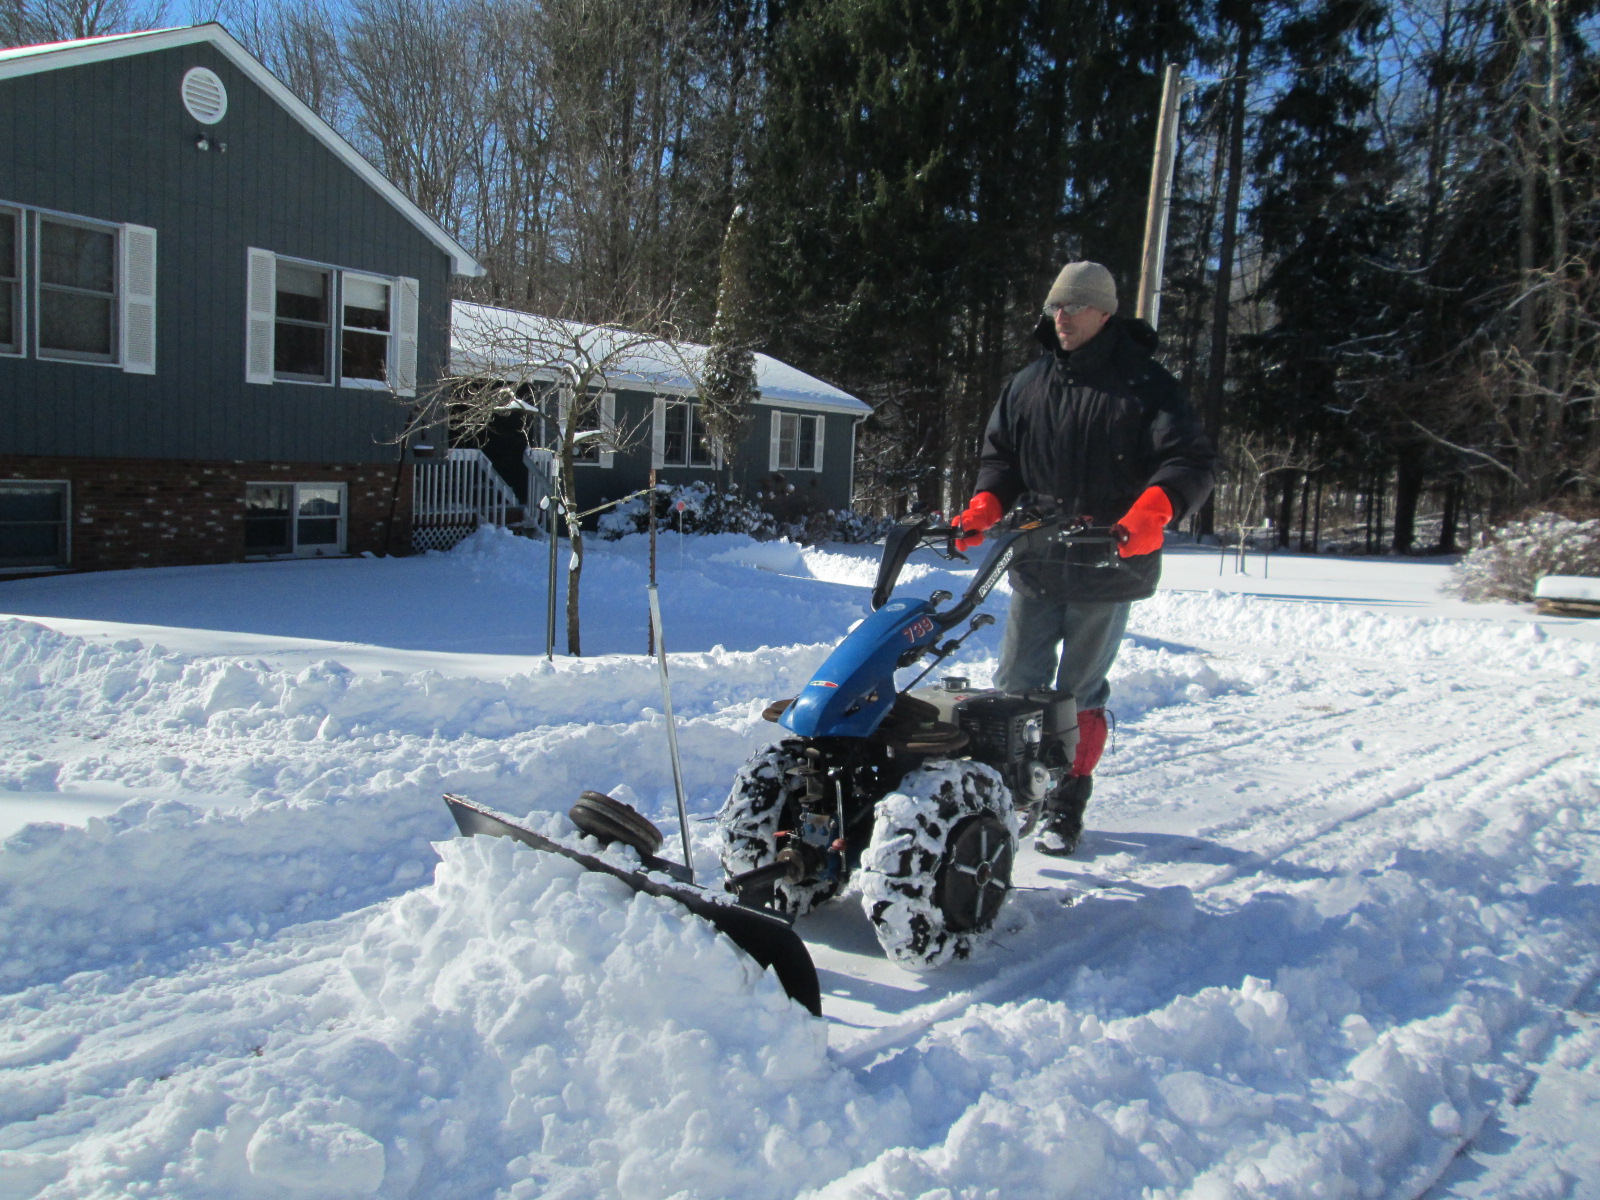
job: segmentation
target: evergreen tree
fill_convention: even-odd
[[[716,315],[710,337],[700,392],[704,425],[730,473],[737,450],[754,422],[753,404],[757,394],[753,339],[751,326],[752,308],[748,255],[749,222],[745,207],[740,204],[729,218],[720,254],[720,279]]]
[[[1148,5],[1119,0],[1074,4],[1036,0],[813,0],[786,11],[773,37],[764,128],[751,173],[773,344],[780,355],[805,362],[871,401],[877,411],[862,435],[886,503],[912,490],[931,503],[963,502],[971,481],[979,432],[1002,380],[1037,350],[1028,340],[1049,280],[1064,258],[1089,255],[1107,263],[1134,290],[1162,62],[1186,49],[1192,16],[1185,0]]]
[[[1285,79],[1261,120],[1252,163],[1259,195],[1251,219],[1264,267],[1256,298],[1270,305],[1270,323],[1263,333],[1239,339],[1244,368],[1228,423],[1316,461],[1359,471],[1381,470],[1389,457],[1378,419],[1370,412],[1381,395],[1374,378],[1393,346],[1401,303],[1393,267],[1402,248],[1407,214],[1391,200],[1394,165],[1375,140],[1374,108],[1378,88],[1368,44],[1379,34],[1383,8],[1363,0],[1318,0],[1291,13],[1270,30],[1267,48]]]

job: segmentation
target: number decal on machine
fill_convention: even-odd
[[[914,646],[918,640],[933,632],[935,627],[933,621],[924,615],[902,632]]]

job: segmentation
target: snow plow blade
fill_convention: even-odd
[[[803,942],[784,920],[773,914],[746,907],[709,890],[669,879],[683,870],[680,865],[646,856],[642,866],[667,878],[626,869],[527,828],[513,818],[456,795],[445,794],[444,799],[462,834],[509,837],[532,848],[561,855],[588,869],[613,876],[640,893],[674,899],[717,928],[763,968],[771,968],[786,993],[815,1016],[821,1016],[820,986],[816,970]]]

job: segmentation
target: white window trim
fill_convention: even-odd
[[[246,492],[253,487],[287,487],[291,489],[289,516],[290,549],[286,551],[246,553],[247,560],[281,560],[347,556],[349,552],[349,496],[347,483],[328,480],[247,480],[244,485]],[[336,550],[322,553],[315,551],[302,551],[298,545],[299,493],[301,488],[336,488],[340,497],[339,531]]]
[[[691,396],[671,396],[657,395],[652,398],[652,419],[651,464],[654,469],[673,469],[707,471],[721,468],[725,460],[721,449],[708,434],[706,441],[711,460],[706,463],[695,463],[691,461],[693,449],[694,411],[704,407]],[[666,462],[665,457],[665,427],[667,407],[680,404],[688,410],[689,418],[685,432],[685,461]]]
[[[0,567],[7,575],[46,573],[70,569],[73,558],[73,494],[71,481],[67,479],[32,479],[9,478],[0,480],[0,486],[7,484],[61,486],[65,495],[65,509],[63,519],[63,561],[59,564],[44,564],[28,566],[14,566]]]
[[[409,277],[393,276],[287,255],[256,247],[247,247],[245,382],[265,386],[282,385],[390,391],[407,397],[416,395],[416,374],[419,280]],[[328,379],[317,380],[280,377],[275,370],[276,268],[279,262],[330,272],[330,367]],[[346,277],[385,284],[390,292],[390,322],[387,364],[390,378],[383,381],[344,377],[343,372],[344,284]]]
[[[327,373],[324,379],[297,378],[278,375],[274,358],[273,366],[273,383],[317,387],[339,387],[338,373],[339,357],[338,321],[342,319],[341,290],[339,283],[339,268],[326,264],[279,255],[275,257],[275,263],[285,263],[327,273],[328,278],[329,306],[328,320],[325,326],[327,339]],[[275,268],[273,301],[274,351],[276,328],[278,321],[276,298],[276,272]]]
[[[341,387],[372,390],[390,390],[390,379],[376,380],[344,376],[343,338],[346,332],[344,295],[346,279],[381,284],[387,289],[389,325],[386,337],[388,343],[385,365],[386,372],[392,379],[395,369],[395,357],[398,344],[398,281],[392,278],[353,270],[339,272],[337,282],[338,302],[337,350],[340,376],[339,383]]]
[[[769,471],[803,471],[809,473],[820,473],[824,470],[823,457],[826,431],[825,414],[778,410],[773,410],[771,418],[769,448]],[[811,467],[798,466],[801,421],[814,421],[814,461]],[[787,419],[795,420],[795,462],[785,465],[782,460],[781,447],[783,422]]]
[[[7,203],[0,203],[0,211],[12,215],[16,220],[14,249],[17,261],[12,265],[17,273],[15,280],[16,294],[15,305],[16,341],[14,350],[0,349],[0,357],[15,358],[26,358],[29,341],[29,315],[30,311],[27,282],[27,210],[20,206]]]
[[[78,357],[59,351],[50,351],[40,345],[41,322],[36,320],[31,324],[29,346],[37,361],[120,369],[120,299],[122,287],[121,241],[119,228],[114,224],[67,213],[34,209],[31,224],[31,237],[23,271],[31,267],[31,288],[32,310],[36,314],[42,311],[42,271],[39,266],[42,254],[42,226],[46,219],[57,222],[111,233],[114,239],[112,258],[114,272],[111,309],[113,323],[109,340],[113,348],[111,357],[107,359]]]
[[[115,223],[68,212],[0,200],[0,208],[17,216],[18,280],[18,342],[16,351],[0,351],[0,357],[33,358],[38,361],[117,369],[129,374],[156,374],[158,230],[133,223]],[[113,235],[112,357],[108,359],[79,357],[47,350],[39,345],[39,293],[43,281],[39,266],[43,219],[109,232]]]
[[[38,361],[120,369],[120,299],[122,288],[121,239],[119,226],[73,214],[36,210],[32,225],[31,251],[33,312],[42,312],[42,271],[39,265],[42,258],[42,227],[45,220],[110,233],[114,239],[112,257],[114,275],[111,296],[112,327],[109,340],[112,347],[111,357],[107,359],[79,357],[59,351],[50,352],[40,345],[41,321],[33,321],[31,344],[34,356]]]
[[[600,432],[595,459],[578,458],[579,451],[588,444],[589,439],[574,446],[574,467],[589,469],[614,469],[617,428],[616,411],[616,392],[604,391],[595,395],[599,421],[597,428]],[[564,439],[575,392],[570,388],[557,388],[557,408],[556,439]],[[575,435],[590,432],[586,429],[575,430]]]

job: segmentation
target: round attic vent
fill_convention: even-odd
[[[203,67],[194,67],[185,73],[181,86],[181,94],[185,108],[194,119],[202,124],[209,125],[220,121],[226,112],[228,99],[226,90],[220,78],[212,71]]]

